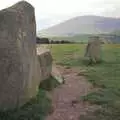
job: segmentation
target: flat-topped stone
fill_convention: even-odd
[[[37,52],[38,60],[40,65],[40,69],[41,77],[40,76],[41,80],[44,80],[50,77],[51,76],[52,66],[52,60],[53,62],[52,56],[49,49],[45,49],[37,48]]]

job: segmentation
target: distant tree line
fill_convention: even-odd
[[[53,44],[70,44],[75,43],[70,41],[65,40],[57,41],[51,40],[50,43]]]
[[[36,37],[36,43],[39,44],[49,44],[49,39],[47,38],[42,38]]]
[[[36,37],[36,43],[39,44],[70,44],[75,43],[70,41],[64,40],[59,41],[51,40],[47,39],[49,38],[42,38]]]

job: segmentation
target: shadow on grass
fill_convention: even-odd
[[[41,88],[45,90],[50,91],[54,89],[55,88],[60,85],[58,81],[51,76],[49,79],[43,80],[40,84],[39,88]]]

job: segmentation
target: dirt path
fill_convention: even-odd
[[[87,94],[90,90],[92,86],[85,80],[85,77],[81,76],[78,75],[78,74],[80,71],[76,69],[67,69],[63,67],[59,66],[59,68],[58,68],[63,75],[65,79],[65,84],[64,84],[59,87],[55,89],[50,94],[53,102],[53,106],[54,110],[52,114],[51,114],[45,119],[48,120],[80,120],[79,118],[80,114],[86,114],[86,113],[89,109],[92,110],[88,103],[85,103],[81,101],[77,102],[78,98],[80,98],[80,96]]]

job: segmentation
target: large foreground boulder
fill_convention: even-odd
[[[24,1],[22,1],[9,8],[0,11],[0,109],[4,109],[15,108],[20,106],[24,104],[31,98],[35,96],[36,96],[40,81],[40,67],[36,53],[36,24],[35,19],[34,8],[28,3]]]

